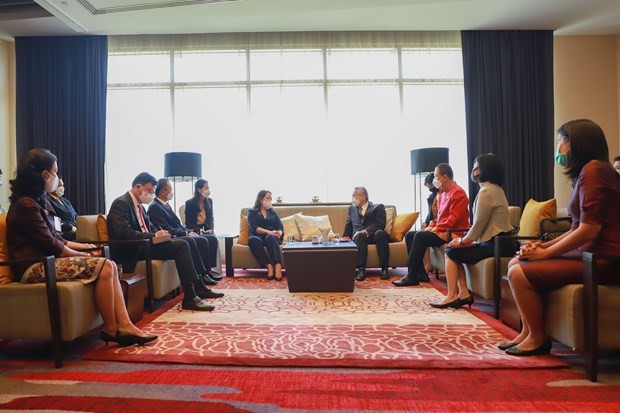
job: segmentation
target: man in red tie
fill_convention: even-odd
[[[156,236],[168,234],[167,230],[160,230],[154,232],[143,204],[149,204],[154,200],[157,181],[150,173],[142,172],[134,179],[131,190],[114,200],[108,213],[107,221],[109,240],[118,240],[150,239]],[[152,258],[164,260],[174,259],[184,293],[182,308],[197,311],[211,311],[215,307],[202,300],[206,298],[218,298],[224,294],[213,292],[206,286],[196,270],[189,243],[185,239],[174,238],[169,241],[152,245]],[[143,247],[113,246],[111,250],[113,258],[116,262],[122,264],[128,271],[132,271],[139,260],[144,259],[144,252]]]
[[[168,201],[173,199],[173,190],[169,180],[164,177],[158,180],[155,192],[156,198],[152,201],[148,208],[148,215],[152,225],[159,229],[165,230],[186,240],[190,245],[195,265],[196,270],[201,274],[206,285],[214,285],[222,278],[210,272],[215,263],[211,258],[217,253],[217,238],[214,234],[204,235],[199,235],[182,225],[180,220],[171,207]],[[216,251],[209,251],[214,247]]]

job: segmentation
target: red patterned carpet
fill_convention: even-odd
[[[565,362],[552,356],[522,358],[509,356],[495,347],[495,343],[506,340],[509,330],[495,320],[476,310],[440,310],[429,307],[428,302],[441,299],[441,293],[428,284],[415,288],[395,288],[390,282],[372,278],[363,283],[357,283],[354,293],[289,293],[285,284],[254,277],[241,277],[221,281],[217,289],[226,292],[225,298],[214,300],[217,309],[211,313],[180,311],[179,299],[141,324],[145,330],[159,335],[160,340],[147,346],[124,348],[103,346],[87,355],[86,359],[143,362],[165,362],[218,365],[392,368],[533,368],[566,366]]]

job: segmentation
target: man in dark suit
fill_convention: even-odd
[[[144,171],[133,180],[132,187],[128,192],[114,200],[108,213],[107,221],[109,240],[125,240],[148,239],[168,234],[166,230],[160,230],[155,233],[151,232],[151,226],[147,213],[142,204],[150,204],[153,200],[157,183],[156,179]],[[202,311],[210,311],[215,308],[201,299],[222,297],[223,293],[215,293],[205,286],[195,267],[189,243],[183,239],[175,238],[168,241],[152,245],[152,258],[165,260],[174,259],[184,293],[184,298],[182,304],[183,309]],[[137,261],[144,258],[144,247],[132,248],[124,245],[121,247],[113,245],[112,252],[113,258],[118,261],[130,271],[134,268]]]
[[[149,206],[148,211],[148,215],[152,225],[156,228],[165,230],[172,234],[187,240],[191,247],[196,269],[203,275],[203,279],[206,285],[214,285],[222,278],[211,273],[212,264],[210,260],[209,242],[205,236],[199,236],[194,232],[183,226],[175,213],[168,203],[173,197],[172,185],[168,179],[162,178],[158,180],[155,192],[156,196],[154,200]],[[210,236],[215,238],[214,234]],[[198,258],[200,261],[196,262]]]
[[[70,201],[64,196],[65,189],[63,180],[59,175],[59,184],[55,191],[47,193],[48,198],[56,213],[56,215],[61,221],[61,232],[64,239],[71,241],[76,241],[76,225],[77,213]]]
[[[389,235],[385,232],[386,218],[386,212],[383,204],[374,204],[368,201],[368,193],[365,187],[355,187],[352,197],[352,206],[349,208],[347,221],[342,239],[346,241],[352,239],[358,247],[358,272],[356,278],[359,281],[363,281],[366,277],[366,267],[368,244],[375,244],[380,258],[381,272],[381,279],[388,279],[389,245]]]

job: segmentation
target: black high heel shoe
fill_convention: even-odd
[[[458,297],[456,300],[446,303],[429,303],[430,306],[436,308],[440,309],[451,308],[460,308],[461,305],[459,305],[461,300]]]
[[[105,342],[107,348],[108,342],[111,342],[118,343],[118,342],[115,336],[112,336],[103,330],[101,330],[99,336],[100,339]]]
[[[470,294],[469,296],[463,299],[458,299],[460,300],[460,304],[459,308],[465,305],[468,305],[471,310],[471,308],[472,304],[474,303],[474,299],[472,295]]]
[[[140,336],[118,331],[116,337],[117,342],[120,346],[125,347],[136,344],[138,345],[142,345],[155,340],[159,337],[157,335],[145,336]]]
[[[506,354],[517,356],[525,356],[544,355],[549,354],[552,348],[552,343],[550,339],[547,339],[541,346],[532,350],[524,350],[517,348],[517,345],[516,345],[505,350]]]

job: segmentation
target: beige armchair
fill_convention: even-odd
[[[79,281],[56,283],[55,256],[40,257],[27,262],[43,262],[46,278],[46,284],[23,284],[13,281],[15,278],[10,269],[11,262],[2,257],[8,257],[6,241],[6,214],[1,214],[0,219],[0,250],[5,250],[0,255],[0,270],[4,284],[0,284],[0,338],[6,340],[51,340],[55,367],[63,367],[62,341],[69,342],[81,336],[102,324],[102,319],[95,305],[94,292],[94,283],[84,285]],[[104,256],[108,254],[106,249]]]

